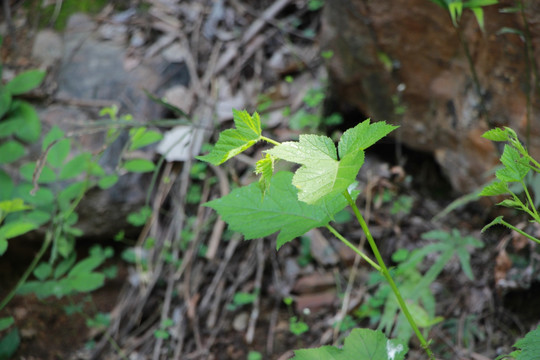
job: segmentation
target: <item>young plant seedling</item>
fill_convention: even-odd
[[[509,197],[497,205],[513,208],[526,213],[531,217],[534,222],[540,223],[540,217],[530,193],[525,178],[531,170],[540,174],[540,164],[533,158],[529,154],[526,148],[522,145],[515,132],[510,127],[492,129],[483,134],[483,137],[496,142],[506,142],[503,152],[500,158],[503,167],[495,172],[496,180],[492,183],[484,187],[480,194],[483,196],[506,196]],[[517,232],[531,240],[540,244],[540,239],[528,234],[522,230],[517,228],[504,220],[503,216],[499,216],[481,230],[484,231],[490,227],[497,224],[503,225]],[[515,192],[513,185],[517,185],[523,189],[524,196],[521,199]],[[536,197],[540,194],[534,194]]]
[[[381,122],[371,123],[369,119],[346,131],[339,141],[337,148],[330,137],[315,135],[300,135],[299,140],[281,143],[262,135],[260,120],[257,112],[251,116],[245,111],[233,110],[233,118],[236,128],[223,131],[220,135],[217,143],[210,153],[197,158],[218,166],[262,140],[274,146],[265,152],[265,157],[257,162],[255,172],[261,175],[259,183],[235,189],[227,196],[209,202],[205,205],[215,209],[232,230],[242,233],[246,239],[261,238],[277,232],[277,248],[317,227],[325,227],[332,233],[382,274],[395,296],[399,307],[418,338],[429,359],[435,359],[428,343],[417,325],[387,268],[366,223],[355,202],[358,192],[354,190],[357,175],[364,162],[364,151],[398,127]],[[323,359],[404,359],[408,345],[398,340],[388,340],[382,332],[363,329],[353,331],[345,341],[343,349],[328,346],[317,349],[296,351],[295,360],[318,358]],[[376,260],[372,259],[351,243],[330,224],[336,214],[348,205],[351,207],[369,243]],[[274,163],[280,160],[290,161],[301,165],[297,172],[274,172]]]

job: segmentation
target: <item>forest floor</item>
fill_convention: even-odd
[[[32,296],[16,297],[6,310],[15,316],[22,338],[16,359],[290,359],[294,349],[340,343],[352,327],[377,327],[386,300],[378,298],[374,270],[325,230],[314,230],[277,250],[275,236],[248,241],[229,231],[212,210],[201,205],[229,192],[231,188],[254,181],[253,164],[265,148],[258,146],[219,169],[188,161],[170,161],[162,168],[161,181],[155,192],[153,213],[159,220],[145,226],[132,248],[143,248],[147,233],[160,235],[148,255],[148,274],[118,257],[111,261],[119,268],[118,277],[92,295],[94,301],[83,301],[89,312],[112,312],[109,327],[88,328],[84,317],[66,314],[65,306],[84,299],[39,300]],[[124,45],[123,66],[130,70],[159,55],[163,61],[185,64],[190,86],[172,86],[155,95],[166,96],[194,119],[214,118],[217,124],[207,141],[214,142],[220,130],[232,127],[232,108],[257,110],[261,115],[265,132],[280,141],[293,140],[302,132],[324,133],[334,138],[362,120],[351,114],[332,115],[332,104],[326,100],[327,83],[324,62],[333,55],[321,53],[318,44],[321,12],[317,1],[247,1],[125,1],[111,2],[91,14],[104,42],[118,41]],[[395,254],[399,249],[414,250],[435,242],[421,235],[436,229],[481,240],[483,248],[470,248],[473,280],[465,275],[456,256],[450,259],[439,277],[429,287],[435,298],[435,314],[445,319],[430,328],[433,349],[439,358],[485,360],[510,352],[514,341],[539,323],[540,308],[533,304],[540,291],[540,282],[535,276],[538,253],[533,245],[514,233],[494,230],[482,235],[479,231],[496,215],[490,200],[468,202],[444,215],[440,215],[458,195],[453,192],[431,156],[408,149],[390,138],[369,149],[359,180],[362,190],[358,202],[388,264],[397,265]],[[51,8],[25,7],[21,1],[11,1],[14,32],[5,36],[2,54],[3,65],[10,69],[44,67],[30,54],[30,42],[51,16]],[[31,241],[10,246],[10,256],[0,258],[0,295],[5,295],[30,261],[38,245]],[[356,244],[366,241],[360,227],[351,221],[352,213],[342,212],[335,227]],[[54,75],[34,100],[44,107],[67,102],[56,95]],[[89,98],[69,103],[71,107],[97,106],[104,100],[118,101],[122,99]],[[417,269],[425,274],[441,254],[433,251]],[[413,338],[408,359],[423,359],[421,349]],[[55,22],[67,21],[69,14],[60,13]],[[168,242],[181,232],[182,240],[177,244]],[[524,219],[512,218],[513,222],[525,225]],[[164,251],[176,261],[167,260]]]

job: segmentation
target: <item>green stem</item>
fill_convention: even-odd
[[[540,244],[540,239],[538,239],[528,234],[522,230],[519,229],[512,225],[501,219],[501,224],[515,231],[529,239],[539,244]]]
[[[261,135],[260,139],[272,144],[276,146],[281,145],[280,143],[272,139]]]
[[[527,198],[528,203],[534,214],[532,217],[536,220],[534,221],[539,221],[540,219],[529,192],[527,188],[527,186],[523,180],[521,180],[521,184],[523,188]]]
[[[343,194],[351,207],[361,227],[364,232],[377,261],[380,267],[380,271],[387,281],[391,288],[402,311],[412,328],[420,342],[422,347],[426,352],[430,360],[436,360],[427,342],[422,334],[408,309],[408,308],[400,292],[392,278],[388,270],[366,223],[355,202],[347,191],[344,191]]]
[[[34,258],[32,262],[28,267],[15,286],[10,292],[2,301],[0,304],[0,311],[7,305],[16,294],[19,288],[25,283],[27,279],[32,273],[35,268],[47,250],[52,242],[52,232],[48,232],[46,237],[39,251]]]
[[[346,245],[360,256],[373,267],[378,271],[381,271],[381,269],[379,265],[378,265],[359,249],[345,238],[334,228],[333,228],[330,224],[326,225],[327,229]]]

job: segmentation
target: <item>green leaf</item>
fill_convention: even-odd
[[[365,150],[387,135],[399,126],[387,125],[384,121],[376,122],[370,125],[370,119],[367,119],[353,128],[347,130],[342,136],[338,145],[338,149],[340,158],[343,158],[350,153],[359,150]]]
[[[163,138],[162,134],[156,131],[148,130],[143,127],[141,128],[131,129],[130,131],[131,141],[131,145],[129,146],[129,150],[135,150],[159,141]]]
[[[13,132],[19,139],[28,143],[33,143],[39,140],[41,133],[41,123],[39,119],[38,115],[34,107],[30,104],[24,101],[17,101],[18,105],[14,111],[10,112],[10,119],[17,121],[17,129]]]
[[[219,199],[208,202],[204,205],[210,207],[219,213],[233,231],[241,232],[247,240],[267,236],[278,231],[277,244],[278,249],[284,244],[314,228],[328,224],[334,215],[347,205],[345,198],[341,195],[317,205],[311,205],[298,201],[297,196],[298,191],[291,183],[293,175],[289,172],[277,172],[271,180],[269,190],[264,195],[257,183],[253,183],[247,186],[233,190],[230,194]]]
[[[144,159],[134,159],[126,161],[123,165],[123,168],[127,170],[128,171],[136,173],[142,173],[154,171],[155,167],[155,165],[152,161]]]
[[[483,9],[479,7],[472,7],[471,10],[474,14],[476,18],[480,28],[482,31],[483,32],[485,31],[484,24],[484,16]]]
[[[118,179],[118,176],[114,174],[110,175],[108,175],[101,178],[98,182],[98,186],[102,189],[107,189],[113,186],[117,183]]]
[[[52,268],[50,264],[42,262],[34,269],[33,273],[35,277],[41,281],[45,280],[50,276],[52,272]]]
[[[16,132],[14,131],[17,131],[19,127],[17,119],[13,119],[8,117],[7,119],[3,119],[0,123],[0,138],[4,138],[10,136]]]
[[[7,250],[8,246],[8,243],[6,239],[2,237],[0,237],[0,256],[4,254]]]
[[[45,137],[42,146],[44,151],[49,145],[55,141],[58,141],[49,150],[47,154],[47,160],[50,165],[57,168],[61,167],[63,163],[69,154],[71,147],[71,141],[68,139],[62,139],[64,132],[56,126],[51,129],[51,130]]]
[[[274,171],[274,164],[276,158],[269,154],[267,154],[264,158],[260,160],[256,163],[255,172],[257,175],[261,175],[259,181],[260,186],[264,193],[267,191]]]
[[[15,198],[11,200],[0,201],[0,214],[6,215],[10,213],[22,211],[27,210],[32,208],[32,207],[24,203],[23,199],[17,198]]]
[[[149,206],[144,206],[137,212],[130,213],[127,218],[128,223],[134,226],[140,226],[144,225],[151,215],[152,214],[152,210]]]
[[[9,111],[12,99],[11,93],[5,89],[6,88],[0,85],[0,119]]]
[[[504,195],[509,193],[508,184],[505,182],[501,181],[497,181],[484,187],[480,193],[481,196],[493,196]]]
[[[337,160],[336,148],[332,140],[326,136],[310,135],[300,135],[299,142],[285,142],[266,152],[271,155],[289,161],[302,164],[293,177],[292,183],[299,189],[298,199],[309,204],[315,204],[327,196],[331,198],[340,194],[348,188],[355,180],[356,176],[364,161],[364,152],[359,149],[354,151],[349,148],[346,154],[341,161]]]
[[[14,188],[14,183],[9,174],[0,168],[0,200],[7,199],[11,199]]]
[[[529,171],[530,169],[525,159],[521,158],[520,153],[514,148],[508,145],[505,145],[503,153],[500,160],[505,167],[496,171],[496,176],[500,181],[507,182],[517,182],[522,181]]]
[[[17,328],[6,334],[3,338],[0,339],[0,359],[3,360],[11,359],[17,350],[20,344],[20,339],[19,332]]]
[[[69,276],[65,281],[75,290],[81,292],[90,292],[102,287],[105,281],[105,275],[101,273],[90,272],[92,273],[81,273],[75,276]]]
[[[77,155],[67,162],[62,168],[59,176],[60,180],[66,180],[73,179],[82,174],[89,169],[91,160],[91,154],[86,152]]]
[[[68,270],[72,268],[76,261],[76,255],[77,254],[73,253],[71,255],[63,260],[57,265],[53,275],[54,279],[57,279],[66,274]]]
[[[48,166],[44,165],[41,169],[37,182],[40,184],[46,184],[55,182],[57,179],[55,172]],[[23,178],[24,179],[29,182],[32,182],[36,166],[36,162],[28,162],[20,167],[20,173]]]
[[[13,95],[19,95],[27,92],[39,86],[42,82],[45,76],[45,72],[40,70],[29,70],[19,74],[14,78],[6,85],[6,89]]]
[[[8,317],[0,318],[0,331],[6,330],[8,328],[12,325],[14,324],[14,318],[10,316]]]
[[[354,329],[345,340],[342,350],[332,346],[326,346],[316,349],[307,349],[294,351],[295,355],[292,359],[297,360],[349,360],[353,359],[370,360],[403,360],[408,350],[408,348],[406,344],[397,340],[390,340],[379,330],[376,331],[368,329]]]
[[[22,157],[25,153],[25,149],[18,141],[10,140],[0,145],[0,164],[6,164],[14,162]]]
[[[508,133],[505,129],[499,128],[495,128],[485,132],[482,136],[482,137],[492,141],[502,142],[503,141],[508,141],[509,139]]]
[[[538,354],[540,354],[540,325],[536,329],[527,333],[525,337],[517,341],[514,345],[515,348],[520,349],[515,359],[518,360],[535,360],[538,358]]]
[[[91,256],[77,263],[69,272],[67,277],[74,277],[78,276],[82,274],[87,274],[91,272],[103,263],[105,259],[104,257]]]
[[[209,154],[202,156],[198,156],[197,159],[211,163],[215,165],[219,165],[249,148],[261,139],[261,125],[259,115],[255,112],[252,117],[245,111],[240,111],[233,109],[233,120],[237,129],[229,129],[221,132],[218,141]]]
[[[463,4],[461,0],[457,0],[450,3],[448,3],[448,10],[450,14],[454,27],[458,27],[458,23],[461,17],[462,12],[463,8]]]
[[[3,224],[0,228],[0,238],[6,239],[10,239],[24,234],[37,228],[36,224],[29,222],[20,220],[22,221],[15,221]]]

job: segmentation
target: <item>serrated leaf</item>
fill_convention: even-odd
[[[243,234],[246,240],[264,237],[279,231],[277,239],[277,248],[297,237],[301,236],[311,229],[328,224],[333,216],[345,207],[347,203],[344,197],[340,195],[318,205],[311,205],[298,201],[297,195],[298,191],[291,183],[293,176],[291,172],[277,172],[270,181],[270,188],[264,195],[257,183],[233,190],[230,194],[219,199],[208,202],[204,205],[213,208],[228,223],[230,228]]]
[[[500,159],[504,166],[505,167],[496,171],[496,178],[504,182],[517,182],[522,181],[525,176],[526,176],[530,169],[527,165],[527,161],[521,157],[519,151],[509,145],[505,145],[503,153]]]
[[[397,340],[390,340],[379,330],[376,331],[368,329],[354,329],[345,340],[342,350],[332,346],[324,346],[320,348],[299,350],[295,351],[295,355],[292,360],[312,360],[316,359],[323,360],[349,360],[353,359],[372,360],[403,360],[408,350],[408,348],[406,344]]]
[[[370,118],[352,128],[347,130],[342,136],[338,145],[338,150],[340,158],[344,158],[348,154],[360,150],[365,150],[397,128],[399,127],[397,126],[390,125],[383,121],[377,122],[370,124]]]
[[[38,70],[28,70],[17,75],[6,85],[6,89],[13,95],[19,95],[27,92],[39,86],[43,80],[45,76],[45,72]]]
[[[0,145],[0,164],[4,164],[11,163],[21,158],[25,153],[25,149],[18,141],[10,140]]]
[[[123,165],[123,168],[127,170],[128,171],[136,173],[142,173],[154,171],[155,167],[155,165],[152,161],[145,159],[134,159],[126,161]]]
[[[497,181],[484,187],[480,193],[479,195],[482,196],[493,196],[504,195],[509,193],[508,184],[505,182],[501,181]]]
[[[540,325],[536,329],[527,333],[525,337],[517,341],[514,345],[515,348],[520,349],[520,352],[517,353],[516,360],[534,360],[538,359],[538,354],[540,354]]]
[[[198,156],[197,159],[211,163],[215,165],[219,165],[249,148],[261,139],[261,127],[259,115],[255,112],[252,117],[245,111],[240,111],[233,109],[233,118],[236,128],[223,131],[220,135],[218,141],[209,154],[202,156]]]
[[[334,197],[346,190],[355,180],[356,176],[364,161],[364,153],[360,148],[354,151],[349,149],[345,156],[341,160],[337,160],[336,148],[332,140],[326,136],[312,135],[300,135],[299,142],[285,142],[266,152],[271,155],[292,162],[298,163],[302,165],[295,173],[292,182],[299,190],[298,199],[309,204],[315,204],[327,196]]]
[[[482,228],[481,232],[483,233],[484,232],[491,227],[495,225],[504,225],[503,222],[503,216],[498,216],[492,221],[488,224]]]
[[[482,137],[492,141],[496,141],[499,142],[504,141],[508,141],[509,139],[508,133],[505,129],[499,128],[495,128],[485,132],[482,136]]]
[[[270,183],[274,170],[275,157],[267,153],[264,158],[260,160],[256,163],[255,172],[258,175],[260,175],[259,183],[264,194],[268,190]]]

